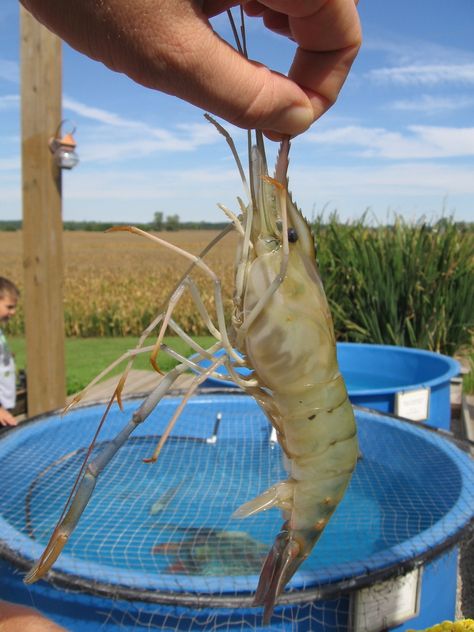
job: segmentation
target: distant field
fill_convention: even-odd
[[[66,336],[137,336],[154,316],[189,264],[185,258],[143,238],[126,233],[64,232],[64,291]],[[232,270],[236,241],[235,235],[229,235],[205,258],[208,264],[223,280],[224,302],[229,310],[232,292]],[[0,251],[2,255],[1,275],[12,279],[21,289],[23,283],[22,256],[22,233],[18,232],[0,232]],[[205,231],[183,231],[159,233],[160,237],[196,255],[218,232]],[[188,332],[195,335],[207,333],[189,295],[185,295],[176,311],[176,318]],[[202,272],[196,271],[193,276],[201,289],[203,299],[210,312],[214,314],[212,282]],[[23,329],[22,304],[20,300],[18,315],[9,326],[10,335],[22,335]]]

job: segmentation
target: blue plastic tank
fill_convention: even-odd
[[[344,377],[350,398],[353,404],[386,413],[397,414],[396,397],[409,391],[428,390],[427,397],[426,416],[422,414],[420,421],[430,426],[446,429],[450,428],[450,382],[460,371],[460,365],[456,360],[441,354],[419,349],[396,346],[352,343],[337,343],[337,351],[340,370]],[[221,366],[216,371],[222,375],[222,379],[209,378],[203,383],[203,387],[221,387],[232,388],[236,385],[229,381],[226,368]],[[244,376],[249,374],[248,369],[236,369]],[[209,366],[209,361],[203,361],[201,366]]]

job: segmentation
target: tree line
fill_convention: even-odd
[[[221,230],[227,226],[228,222],[188,221],[181,221],[178,214],[165,215],[161,212],[156,212],[151,222],[140,223],[134,222],[105,222],[84,220],[80,221],[63,221],[63,229],[69,231],[82,231],[101,232],[118,225],[133,225],[144,230],[157,232],[166,231],[189,230]],[[443,230],[446,223],[455,226],[460,233],[474,233],[474,222],[455,221],[451,218],[442,218],[431,224],[427,224],[427,230]],[[22,229],[22,220],[0,220],[0,231],[16,231]],[[312,223],[317,232],[333,224],[333,219],[339,223],[345,224],[339,221],[337,216],[327,218],[319,217]],[[386,225],[380,224],[372,228],[376,231],[381,228],[394,229],[394,225]]]
[[[134,222],[119,222],[81,221],[64,221],[63,226],[64,230],[71,231],[82,231],[101,232],[118,225],[129,225],[130,223],[144,230],[161,232],[162,231],[193,230],[221,230],[227,226],[228,222],[188,221],[181,221],[179,215],[175,214],[165,216],[162,212],[156,212],[151,222],[140,223]],[[0,231],[17,231],[22,229],[22,220],[0,220]]]

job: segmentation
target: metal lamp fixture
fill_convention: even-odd
[[[58,167],[62,169],[71,169],[77,165],[79,161],[79,157],[75,150],[76,148],[76,143],[73,137],[76,128],[74,127],[72,131],[60,136],[60,130],[66,121],[62,121],[58,127],[55,136],[49,140],[49,147],[51,152]]]

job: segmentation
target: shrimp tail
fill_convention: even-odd
[[[296,531],[290,528],[288,522],[285,522],[272,547],[263,565],[254,599],[253,606],[264,606],[263,621],[264,625],[268,625],[270,621],[276,601],[286,584],[309,554],[319,534],[312,530]]]

